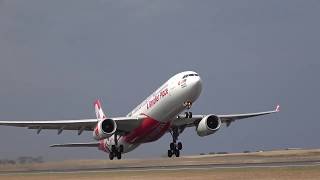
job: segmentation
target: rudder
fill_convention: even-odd
[[[106,115],[104,113],[102,109],[101,103],[99,99],[98,99],[94,102],[94,106],[97,120],[99,121],[105,119],[106,119]]]

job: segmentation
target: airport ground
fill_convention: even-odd
[[[10,180],[21,179],[27,180],[36,179],[88,179],[92,180],[99,179],[188,179],[320,179],[320,149],[311,149],[309,150],[286,150],[246,153],[222,154],[194,156],[187,156],[179,158],[174,158],[170,159],[166,158],[150,159],[128,159],[118,161],[100,160],[79,160],[23,165],[10,165],[0,166],[0,179],[6,179]]]

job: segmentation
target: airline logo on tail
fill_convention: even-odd
[[[106,117],[102,109],[100,100],[96,100],[94,103],[95,111],[97,120],[99,121],[105,119]]]

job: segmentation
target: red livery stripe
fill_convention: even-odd
[[[144,114],[148,118],[143,119],[140,126],[134,130],[129,134],[124,137],[124,140],[128,143],[133,143],[131,144],[138,143],[143,143],[150,142],[154,141],[158,139],[170,128],[171,124],[170,122],[160,122]]]

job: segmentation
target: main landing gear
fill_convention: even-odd
[[[174,154],[177,157],[181,156],[180,155],[180,151],[181,151],[183,147],[181,142],[177,142],[179,134],[183,132],[185,128],[186,127],[172,127],[170,131],[173,140],[172,141],[170,144],[170,149],[168,151],[168,157],[172,157]],[[191,101],[186,101],[183,103],[184,107],[188,110],[185,113],[185,118],[192,118],[192,112],[188,111],[191,109],[192,103]]]
[[[123,149],[123,145],[120,145],[118,148],[116,145],[112,145],[111,152],[109,154],[109,159],[111,160],[115,159],[113,158],[115,157],[120,160],[122,157]]]
[[[115,133],[114,136],[115,145],[113,145],[111,146],[111,150],[109,154],[109,159],[111,160],[115,159],[113,158],[115,157],[120,160],[122,158],[122,154],[124,150],[124,146],[122,145],[118,146],[118,141],[117,136]]]
[[[170,143],[170,149],[168,151],[168,157],[172,157],[174,155],[177,157],[181,156],[180,155],[180,150],[182,150],[182,143],[180,142],[177,143],[178,138],[179,134],[179,129],[177,128],[172,128],[170,131],[171,134],[173,139],[173,142]]]

